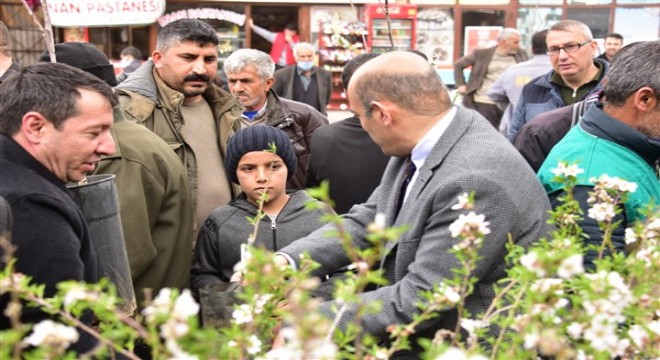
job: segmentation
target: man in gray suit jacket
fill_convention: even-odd
[[[387,226],[409,225],[409,229],[398,241],[388,243],[380,264],[390,284],[359,295],[363,302],[381,301],[383,305],[382,312],[363,315],[362,326],[364,331],[387,341],[389,324],[409,324],[418,310],[416,304],[422,300],[418,293],[455,276],[453,272],[461,263],[449,252],[458,241],[452,238],[449,227],[464,211],[451,210],[461,193],[476,192],[475,213],[484,214],[491,230],[479,251],[480,259],[472,275],[478,279],[473,292],[466,300],[466,308],[474,316],[484,312],[495,297],[493,285],[505,276],[506,243],[509,235],[519,245],[528,246],[551,231],[546,222],[550,205],[542,188],[529,167],[511,144],[477,112],[452,106],[448,93],[430,65],[414,53],[397,51],[384,54],[371,60],[358,69],[351,80],[348,91],[351,108],[359,118],[363,127],[386,154],[393,156],[378,187],[365,204],[357,205],[347,214],[343,215],[345,228],[352,237],[354,247],[365,248],[371,246],[365,239],[368,224],[373,222],[377,213],[385,213]],[[324,276],[350,263],[338,238],[327,238],[328,225],[282,249],[276,259],[283,264],[298,260],[301,253],[308,252],[320,265],[314,275]],[[396,354],[402,358],[417,358],[419,349],[414,347],[420,337],[432,338],[439,329],[454,330],[457,319],[456,308],[450,308],[441,312],[438,317],[420,325],[411,339],[412,351]],[[400,212],[397,205],[404,177],[402,171],[409,158],[417,168],[410,182]],[[336,315],[333,310],[338,304],[332,301],[321,304],[319,311],[332,318]],[[355,309],[350,307],[339,322],[341,328],[355,317]]]
[[[332,93],[332,73],[313,64],[314,50],[313,44],[302,42],[295,45],[293,49],[294,55],[297,63],[278,70],[274,74],[275,82],[272,88],[280,97],[308,104],[323,114],[327,116],[327,105],[329,104]]]

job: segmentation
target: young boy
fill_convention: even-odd
[[[285,133],[275,127],[263,125],[258,125],[241,129],[230,139],[225,158],[225,169],[231,180],[242,187],[242,192],[239,197],[228,204],[217,208],[207,219],[200,229],[191,272],[191,289],[197,294],[205,287],[216,284],[229,282],[235,265],[241,260],[241,244],[245,244],[254,228],[245,217],[256,217],[262,193],[267,192],[267,200],[263,206],[263,211],[266,215],[259,223],[255,246],[263,246],[274,252],[324,225],[319,220],[325,211],[309,211],[304,209],[305,203],[313,200],[305,191],[299,190],[287,193],[285,188],[287,180],[296,172],[296,158],[293,147]]]

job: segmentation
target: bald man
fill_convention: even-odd
[[[390,52],[370,60],[357,70],[350,82],[348,91],[351,107],[365,129],[386,155],[392,156],[379,185],[367,201],[343,216],[345,229],[353,238],[353,246],[363,249],[373,246],[365,239],[368,226],[379,212],[386,216],[386,226],[410,226],[398,241],[387,243],[380,264],[389,284],[361,294],[359,299],[367,304],[377,300],[383,304],[382,311],[376,314],[362,314],[362,330],[388,342],[388,325],[410,323],[419,311],[416,304],[422,300],[419,293],[454,278],[454,270],[462,265],[450,251],[459,241],[451,236],[449,225],[468,211],[450,209],[461,193],[476,192],[476,213],[484,215],[491,225],[479,253],[480,258],[472,275],[477,278],[473,293],[466,299],[466,308],[472,315],[484,312],[494,297],[493,285],[505,276],[505,245],[509,235],[518,245],[527,246],[548,233],[547,216],[550,204],[533,172],[516,151],[487,120],[475,111],[455,107],[451,104],[447,91],[431,66],[418,55],[408,52]],[[339,238],[328,238],[330,224],[282,249],[276,258],[283,263],[298,262],[301,254],[308,252],[320,266],[313,274],[322,277],[350,264]],[[457,308],[446,308],[435,318],[421,325],[411,339],[412,350],[398,353],[396,357],[418,358],[421,350],[417,345],[419,337],[431,339],[439,329],[455,330]],[[320,311],[332,319],[340,304],[330,301],[321,304]],[[343,330],[356,316],[355,308],[350,306],[338,322]],[[412,177],[407,181],[406,168]]]

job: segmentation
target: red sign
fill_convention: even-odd
[[[488,48],[497,45],[497,38],[499,34],[503,29],[501,26],[465,26],[464,49],[464,56],[472,53],[475,49]]]

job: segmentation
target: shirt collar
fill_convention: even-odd
[[[266,100],[263,107],[257,111],[257,112],[251,119],[248,117],[242,114],[240,115],[244,118],[251,120],[255,119],[261,116],[265,113],[267,107],[268,101]]]
[[[457,113],[457,108],[453,105],[448,113],[437,121],[435,125],[427,132],[413,149],[411,153],[411,158],[417,169],[421,169],[430,152],[449,126]]]

